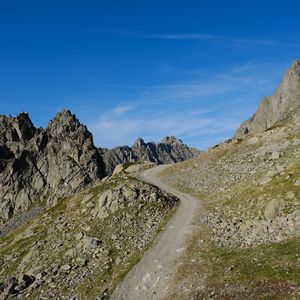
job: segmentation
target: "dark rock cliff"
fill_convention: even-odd
[[[63,110],[51,121],[46,129],[35,128],[27,113],[22,113],[15,117],[0,115],[0,224],[16,213],[25,211],[33,204],[44,199],[51,202],[62,196],[75,192],[104,175],[104,167],[102,159],[97,149],[94,145],[92,136],[85,126],[81,124],[69,110]]]

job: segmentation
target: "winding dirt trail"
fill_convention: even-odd
[[[146,300],[163,299],[168,293],[170,280],[178,266],[178,259],[185,250],[185,243],[193,228],[192,222],[200,203],[200,201],[173,188],[160,181],[159,173],[169,165],[165,165],[153,168],[143,172],[140,176],[141,180],[154,185],[167,192],[176,196],[180,199],[180,204],[175,214],[158,239],[157,243],[150,249],[146,252],[140,261],[126,276],[116,289],[111,298],[114,300]]]

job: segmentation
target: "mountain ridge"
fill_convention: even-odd
[[[242,123],[235,133],[234,137],[243,137],[248,134],[253,134],[261,132],[270,128],[278,123],[290,122],[299,117],[300,107],[300,62],[296,59],[285,74],[283,80],[273,95],[268,97],[263,98],[255,114],[247,120]]]
[[[54,118],[50,120],[46,128],[36,128],[30,118],[28,113],[23,112],[14,117],[10,116],[0,115],[0,224],[4,223],[17,213],[25,212],[31,207],[43,201],[52,204],[57,202],[59,198],[72,194],[112,173],[116,165],[129,161],[142,160],[149,160],[161,164],[181,161],[191,157],[198,152],[189,148],[180,141],[174,137],[166,137],[163,144],[145,143],[143,139],[138,138],[132,148],[125,146],[112,150],[102,148],[98,149],[94,144],[92,134],[85,125],[83,125],[71,111],[64,109],[56,114]]]
[[[157,164],[168,164],[180,162],[195,156],[201,153],[201,151],[195,148],[191,148],[186,145],[179,139],[173,136],[165,136],[159,143],[151,142],[146,143],[142,138],[138,138],[131,147],[129,146],[124,146],[116,147],[112,149],[102,148],[98,148],[102,156],[106,166],[106,173],[111,174],[116,166],[125,162],[130,162],[142,160],[153,162]]]

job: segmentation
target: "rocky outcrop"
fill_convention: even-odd
[[[153,142],[145,143],[145,141],[140,138],[136,140],[132,147],[127,146],[117,147],[110,150],[105,148],[99,148],[99,151],[101,154],[105,163],[107,175],[112,173],[116,166],[125,162],[135,161],[139,161],[141,160],[153,162],[159,164],[167,164],[180,162],[200,154],[199,149],[191,148],[186,145],[180,140],[172,136],[168,137],[165,137],[160,143],[156,144]]]
[[[300,115],[300,63],[296,60],[285,75],[283,81],[276,92],[271,96],[263,99],[256,113],[248,120],[243,123],[238,129],[235,134],[235,137],[242,137],[248,134],[253,134],[261,132],[279,123],[287,123],[296,120]]]
[[[82,125],[70,111],[64,109],[51,121],[46,129],[34,127],[27,113],[22,113],[15,117],[0,115],[0,225],[17,213],[25,211],[33,205],[43,199],[52,202],[61,197],[77,191],[98,178],[104,177],[104,169],[102,159],[93,143],[93,138],[86,126]]]

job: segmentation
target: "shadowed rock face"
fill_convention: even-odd
[[[104,176],[104,168],[102,159],[94,145],[91,133],[68,110],[63,110],[51,121],[46,129],[35,128],[30,119],[27,113],[22,113],[15,117],[0,115],[0,224],[9,219],[13,214],[27,210],[31,205],[42,199],[46,199],[50,202],[60,197],[77,191],[96,179]]]
[[[235,133],[235,137],[242,137],[248,134],[254,134],[265,130],[279,123],[284,123],[296,120],[300,115],[300,65],[299,61],[295,61],[285,75],[283,81],[275,93],[271,96],[263,99],[257,111],[249,120],[245,121]]]
[[[175,163],[180,162],[199,154],[201,152],[197,149],[188,147],[180,140],[172,136],[170,137],[165,137],[160,143],[156,144],[154,142],[146,143],[140,138],[136,140],[132,147],[127,146],[117,147],[110,150],[103,148],[99,148],[99,152],[100,152],[103,158],[106,168],[106,173],[111,174],[116,166],[117,165],[125,162],[132,161],[144,160],[154,162],[158,164],[164,164]]]

